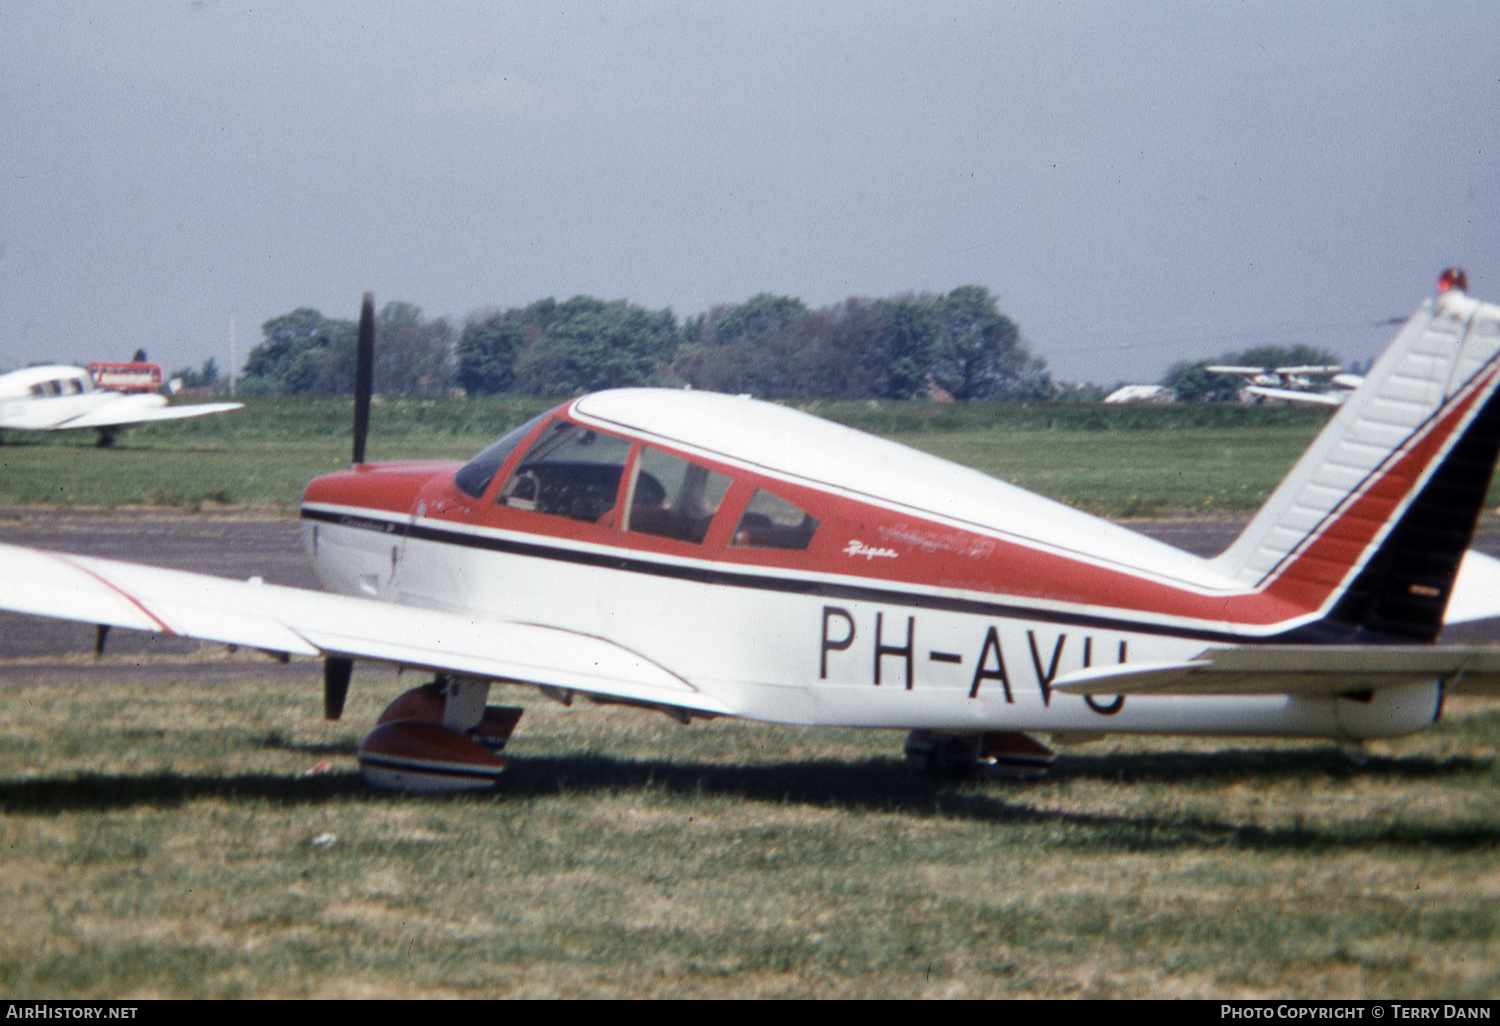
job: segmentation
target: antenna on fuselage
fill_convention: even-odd
[[[374,306],[372,293],[365,292],[363,298],[358,328],[356,356],[354,426],[352,462],[358,464],[364,463],[373,383],[374,327]]]

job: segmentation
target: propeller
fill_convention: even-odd
[[[363,294],[357,338],[355,378],[355,397],[352,463],[358,465],[364,463],[373,383],[374,329],[374,304],[372,292]],[[326,720],[337,720],[341,718],[352,676],[353,660],[346,657],[330,656],[324,660],[324,710]]]
[[[373,381],[374,341],[374,305],[372,293],[365,292],[363,298],[358,328],[356,357],[353,453],[352,463],[359,464],[364,463]]]

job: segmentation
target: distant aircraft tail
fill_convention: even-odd
[[[1323,615],[1285,640],[1331,642],[1432,641],[1440,631],[1460,561],[1471,541],[1500,451],[1500,307],[1469,299],[1461,270],[1444,273],[1438,296],[1418,310],[1239,538],[1214,564],[1226,573]]]

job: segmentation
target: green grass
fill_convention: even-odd
[[[810,411],[974,467],[1054,498],[1106,515],[1243,514],[1257,507],[1308,444],[1327,416],[1321,411],[1224,406],[1134,407],[1053,404],[805,403]],[[124,434],[113,449],[96,448],[91,433],[36,435],[7,433],[0,443],[0,505],[45,505],[69,507],[165,506],[192,509],[228,505],[292,512],[308,479],[348,464],[350,400],[251,399],[244,411],[142,428]],[[548,407],[549,401],[521,396],[466,400],[379,400],[374,407],[368,457],[372,459],[466,459],[504,431]]]
[[[1334,747],[1314,743],[1122,741],[1066,750],[1045,779],[964,783],[924,777],[903,764],[894,732],[791,729],[722,721],[683,728],[651,713],[540,703],[533,692],[502,688],[496,699],[530,706],[510,751],[517,761],[497,794],[418,799],[371,792],[358,779],[350,757],[360,732],[403,683],[388,675],[358,679],[344,724],[319,722],[317,677],[299,683],[196,686],[7,688],[0,696],[0,883],[8,927],[0,942],[0,989],[10,997],[685,996],[1493,997],[1500,988],[1500,817],[1495,712],[1460,705],[1431,733],[1373,746],[1369,764],[1356,768]],[[303,780],[301,770],[327,758],[335,771]]]

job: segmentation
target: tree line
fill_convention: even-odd
[[[1058,392],[1042,360],[1029,351],[1015,323],[999,311],[996,298],[981,286],[967,285],[943,295],[923,294],[880,299],[854,298],[816,310],[794,297],[763,294],[680,321],[670,309],[653,311],[632,303],[579,296],[560,302],[548,297],[523,307],[475,312],[457,329],[445,318],[429,318],[411,303],[391,302],[377,311],[375,388],[381,394],[443,395],[459,387],[469,394],[518,393],[561,397],[604,388],[655,385],[751,394],[770,399],[855,398],[1047,399]],[[238,387],[246,394],[340,395],[353,391],[356,324],[301,307],[263,323],[264,341],[250,352]]]

